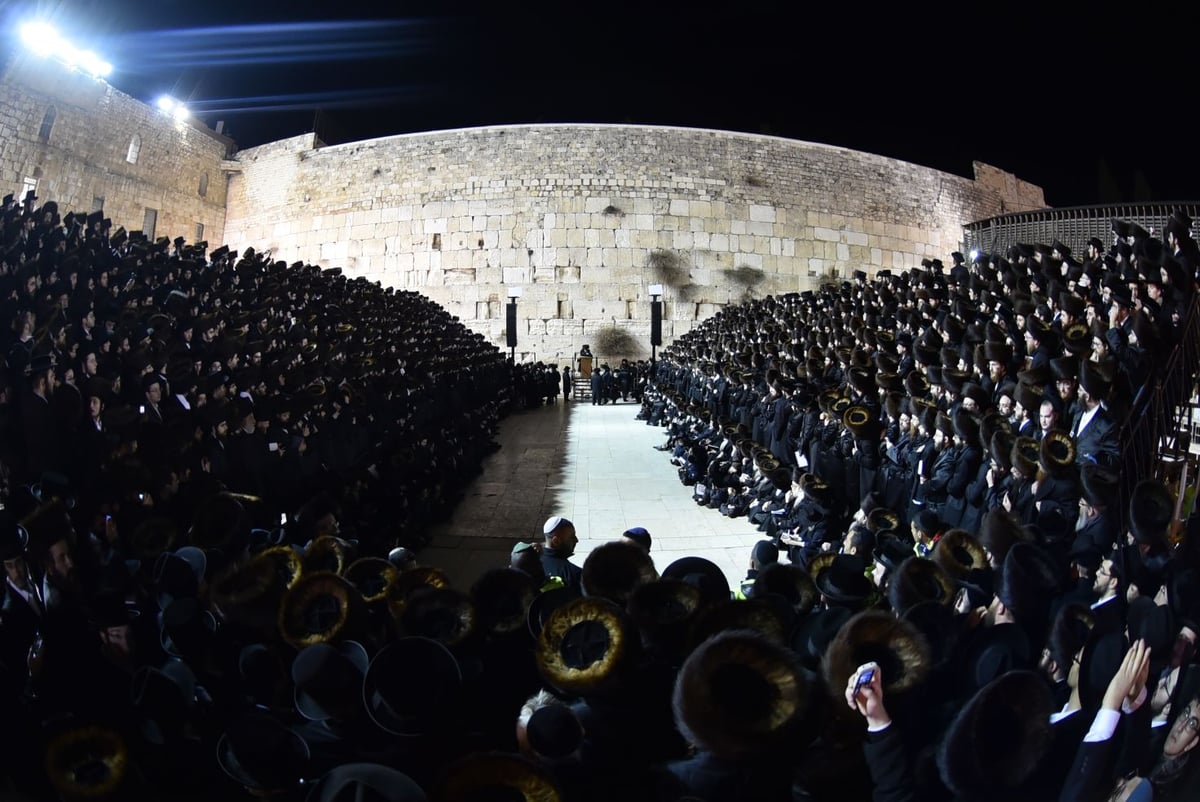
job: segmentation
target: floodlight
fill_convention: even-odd
[[[20,35],[24,45],[38,55],[45,57],[54,52],[61,40],[56,30],[48,24],[39,22],[33,22],[22,25],[20,29]]]
[[[663,295],[663,284],[653,284],[649,286],[649,294],[654,297]]]
[[[166,113],[171,113],[176,105],[174,99],[169,96],[164,95],[158,98],[156,105],[158,109]]]
[[[184,121],[189,115],[189,110],[182,103],[176,103],[172,113],[173,116],[176,121]]]
[[[972,249],[969,255],[972,262],[978,259],[980,255],[979,249]]]

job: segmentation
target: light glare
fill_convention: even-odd
[[[41,57],[55,57],[70,69],[80,69],[95,77],[105,77],[112,72],[112,65],[102,59],[92,51],[82,50],[62,37],[54,27],[44,22],[30,22],[20,26],[19,33],[24,45],[35,54]]]

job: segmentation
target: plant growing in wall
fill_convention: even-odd
[[[741,287],[741,300],[751,300],[755,288],[765,280],[765,276],[762,271],[743,264],[732,269],[723,271],[726,279],[732,287]]]
[[[595,353],[602,357],[625,357],[637,355],[640,350],[636,339],[627,331],[614,325],[599,331],[595,338]]]
[[[650,252],[648,259],[648,266],[657,280],[670,287],[678,289],[684,286],[688,283],[689,274],[687,265],[683,257],[674,251],[660,249]]]

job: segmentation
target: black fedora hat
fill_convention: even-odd
[[[1053,703],[1049,689],[1041,677],[1031,671],[1013,671],[1003,675],[979,690],[959,712],[940,743],[937,760],[941,777],[947,788],[960,799],[999,800],[1022,798],[1016,791],[1035,771],[1053,743],[1053,733],[1050,721]]]
[[[347,763],[332,769],[317,782],[308,793],[305,802],[427,802],[428,797],[423,789],[411,778],[396,769],[374,763]]]
[[[196,677],[186,663],[178,659],[170,659],[160,668],[144,666],[136,671],[131,680],[131,694],[133,707],[140,718],[139,729],[142,737],[151,743],[162,745],[183,733],[190,709],[194,706],[196,691]]]
[[[435,640],[418,637],[403,637],[381,650],[371,662],[362,684],[363,700],[371,719],[383,730],[394,735],[419,736],[448,723],[462,684],[462,674],[458,663],[451,652]]]
[[[697,586],[676,579],[660,579],[640,586],[632,593],[626,607],[631,620],[641,633],[643,645],[650,651],[661,650],[676,654],[682,650],[688,633],[702,605],[702,593]]]
[[[883,676],[883,687],[888,696],[910,690],[922,682],[931,668],[931,652],[923,634],[910,622],[883,611],[863,611],[854,616],[842,626],[828,647],[822,663],[822,671],[827,689],[837,697],[841,696],[851,675],[864,663],[873,662],[879,665]]]
[[[212,642],[218,628],[215,616],[207,609],[201,601],[193,597],[182,597],[171,601],[160,613],[160,644],[167,654],[184,659],[193,660],[203,659]]]
[[[275,793],[291,790],[300,782],[310,762],[310,749],[301,736],[271,716],[257,712],[249,712],[229,728],[220,738],[217,745],[217,757],[219,765],[228,777],[254,794]]]
[[[539,671],[549,684],[565,693],[582,696],[606,690],[615,683],[636,652],[637,643],[631,632],[631,625],[623,611],[609,600],[581,597],[561,606],[550,615],[539,636],[535,654]]]
[[[584,595],[591,597],[606,598],[620,606],[624,607],[632,593],[639,586],[655,580],[658,576],[651,558],[646,550],[628,542],[614,541],[599,546],[589,554],[583,565],[581,582]]]
[[[676,679],[673,701],[677,726],[687,740],[701,750],[721,758],[734,759],[761,752],[779,744],[795,732],[808,707],[810,688],[794,656],[788,649],[754,632],[730,631],[719,634],[703,643],[687,658]]]
[[[713,562],[701,557],[690,556],[681,558],[671,563],[662,573],[662,579],[678,579],[700,588],[704,604],[710,604],[731,599],[729,582],[723,571]]]
[[[294,659],[291,668],[291,675],[294,686],[294,702],[296,710],[307,720],[318,721],[350,717],[361,702],[361,684],[369,666],[369,657],[365,648],[356,641],[345,641],[335,646],[325,643],[317,643],[303,649]]]
[[[525,631],[528,611],[538,593],[531,577],[524,572],[510,568],[498,568],[486,572],[471,586],[470,595],[477,613],[481,630],[493,636],[504,636]]]
[[[864,604],[874,591],[870,580],[865,576],[863,563],[856,556],[846,555],[834,555],[827,566],[818,565],[815,560],[810,570],[817,588],[825,599],[832,604],[854,606]]]
[[[399,620],[400,629],[405,634],[433,639],[453,651],[468,645],[477,634],[477,613],[469,595],[452,588],[434,589],[430,588],[415,592],[411,595]]]
[[[1004,561],[996,594],[1021,624],[1038,626],[1047,621],[1050,601],[1059,586],[1059,569],[1052,557],[1041,548],[1031,543],[1017,543],[1009,549]]]
[[[0,561],[7,561],[24,556],[29,544],[29,532],[15,520],[10,513],[5,510],[0,510]]]

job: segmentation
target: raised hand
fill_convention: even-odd
[[[891,720],[883,704],[882,671],[876,663],[870,662],[860,666],[850,677],[845,692],[845,698],[849,707],[857,711],[866,718],[869,728],[873,730],[882,729],[890,724]],[[870,679],[860,684],[860,680],[867,672],[871,672]]]

